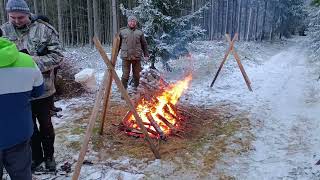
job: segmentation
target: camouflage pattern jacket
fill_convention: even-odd
[[[143,33],[141,30],[137,29],[131,29],[127,27],[126,28],[122,28],[120,31],[120,46],[121,52],[120,56],[122,59],[131,60],[141,60],[142,55],[144,54],[144,56],[149,56],[147,47],[147,43]]]
[[[3,32],[3,36],[16,44],[19,50],[27,50],[37,64],[42,73],[44,78],[45,88],[45,93],[40,97],[36,99],[40,99],[48,97],[55,93],[54,76],[54,68],[58,66],[62,63],[63,59],[62,48],[59,40],[57,31],[49,24],[41,20],[38,20],[33,22],[25,28],[19,29],[15,28],[10,22],[5,23],[0,27]],[[47,48],[45,54],[38,54],[40,48]]]

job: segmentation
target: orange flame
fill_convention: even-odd
[[[175,110],[173,105],[177,103],[183,92],[187,89],[189,84],[192,79],[192,75],[190,74],[183,80],[179,81],[176,83],[169,86],[166,91],[163,92],[153,100],[153,102],[148,101],[144,99],[142,101],[137,107],[136,109],[143,122],[146,124],[150,124],[150,122],[147,117],[146,115],[147,113],[151,113],[152,117],[159,126],[161,130],[162,130],[164,134],[169,134],[170,132],[170,127],[169,127],[162,121],[157,117],[157,115],[161,115],[163,117],[171,124],[176,127],[177,127],[177,118],[176,120],[177,115],[176,110]],[[131,126],[134,128],[140,129],[135,121],[135,117],[131,116],[128,121],[134,124]],[[151,130],[155,131],[155,128],[151,126],[146,125],[145,124],[146,128],[150,128]],[[164,109],[168,109],[166,113]],[[167,112],[169,111],[170,113]]]

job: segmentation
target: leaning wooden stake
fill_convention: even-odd
[[[213,86],[220,72],[228,57],[228,56],[232,50],[235,42],[238,37],[238,34],[236,33],[231,43],[230,44],[229,48],[226,53],[224,57],[222,62],[221,63],[219,68],[210,86],[210,87],[214,87]]]
[[[113,74],[114,77],[113,78],[122,96],[126,102],[133,114],[141,130],[144,135],[146,140],[150,147],[153,153],[157,159],[160,159],[160,154],[155,145],[153,144],[151,139],[144,125],[135,108],[127,92],[117,74],[113,66],[105,52],[99,40],[95,37],[93,39],[95,45],[103,59],[106,64]]]
[[[237,52],[236,51],[236,50],[233,46],[232,51],[232,52],[236,60],[242,74],[245,80],[247,86],[250,91],[252,91],[251,84],[251,83],[242,64],[240,60],[240,58]],[[230,34],[226,34],[226,37],[229,43],[232,43],[231,39],[229,35]]]
[[[113,75],[110,69],[109,68],[108,73],[106,86],[105,93],[103,103],[103,110],[101,122],[100,129],[100,135],[102,135],[104,131],[105,121],[106,123],[107,115],[106,117],[109,102],[111,94],[111,90],[112,84]],[[111,61],[113,66],[115,66],[119,49],[120,42],[120,38],[118,34],[114,37],[112,51],[112,56]]]
[[[72,180],[78,180],[86,152],[88,148],[88,144],[94,127],[95,122],[97,118],[101,103],[101,99],[102,99],[104,94],[105,86],[107,82],[107,71],[106,71],[103,78],[103,83],[102,83],[96,96],[95,103],[90,117],[89,122],[84,139],[84,141],[80,151],[78,159],[75,170],[73,175]]]
[[[242,74],[245,80],[247,86],[250,91],[252,91],[251,84],[251,83],[248,77],[240,60],[240,58],[234,46],[234,44],[238,37],[238,33],[237,32],[231,42],[231,39],[229,34],[227,34],[225,35],[227,40],[228,41],[230,45],[229,48],[226,53],[222,62],[221,63],[219,68],[210,86],[211,87],[213,86],[223,66],[227,59],[227,58],[231,51],[232,52],[236,60]]]

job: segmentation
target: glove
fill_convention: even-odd
[[[30,55],[27,49],[23,49],[21,50],[20,51],[20,52]]]

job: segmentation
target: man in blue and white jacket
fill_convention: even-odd
[[[12,180],[31,180],[32,178],[31,167],[32,157],[31,149],[29,141],[33,133],[33,125],[30,98],[35,97],[39,97],[44,92],[43,78],[41,73],[35,62],[33,60],[29,55],[19,52],[15,44],[5,39],[0,37],[0,116],[1,114],[0,123],[0,179],[2,179],[3,172],[2,171],[4,167]]]

